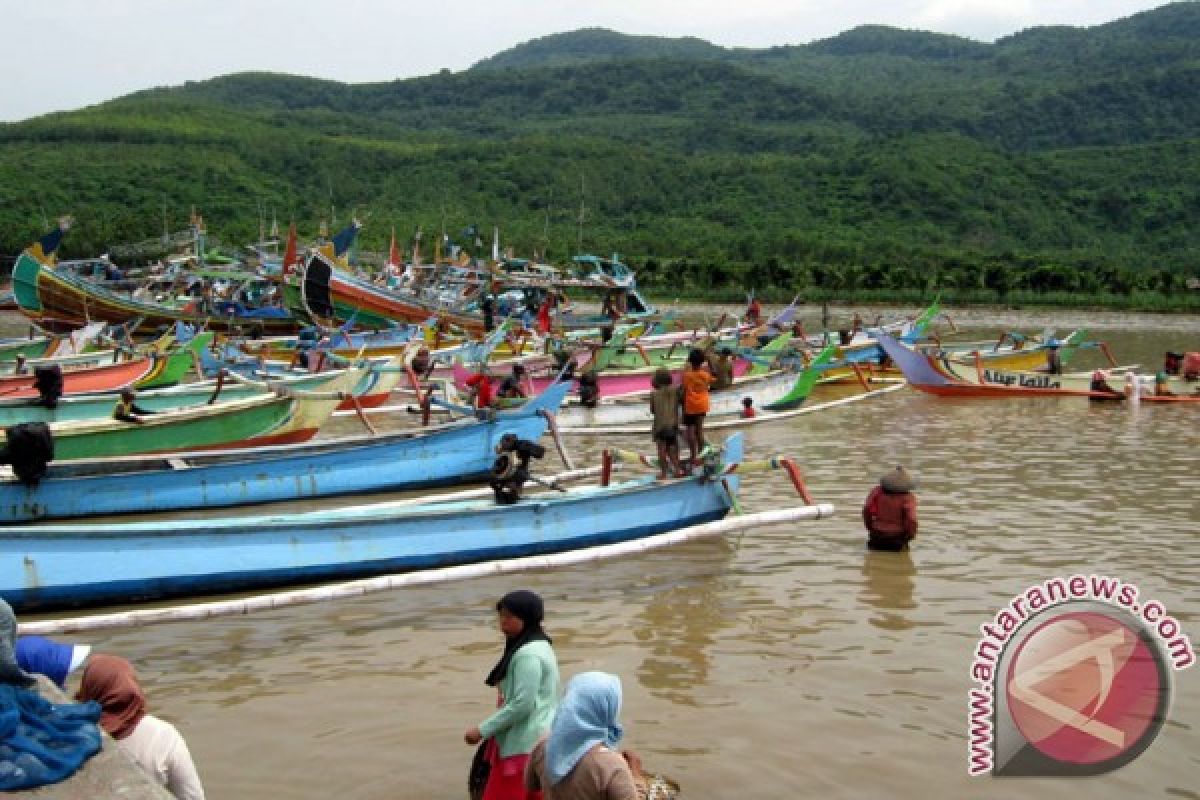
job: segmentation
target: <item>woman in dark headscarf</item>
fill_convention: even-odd
[[[498,690],[498,710],[477,726],[469,729],[463,737],[472,746],[487,738],[486,756],[491,768],[482,795],[482,800],[523,800],[542,797],[540,792],[526,793],[523,776],[530,754],[538,740],[550,727],[556,709],[559,685],[558,665],[550,640],[541,627],[544,611],[541,598],[533,592],[521,590],[507,593],[496,605],[499,628],[506,638],[504,653],[484,681]]]
[[[132,665],[124,658],[106,654],[92,655],[85,669],[77,696],[78,701],[96,701],[101,707],[100,727],[117,740],[118,746],[178,800],[204,800],[204,792],[193,761],[184,739],[172,724],[147,713],[145,696]]]

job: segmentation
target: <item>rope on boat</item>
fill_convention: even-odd
[[[227,370],[222,369],[218,371],[216,379],[216,384],[213,392],[207,401],[206,405],[213,405],[216,401],[223,387]]]
[[[641,553],[690,541],[763,527],[828,517],[835,512],[832,504],[819,504],[767,511],[732,517],[630,541],[546,555],[524,557],[369,578],[313,588],[280,592],[230,600],[21,623],[19,633],[43,635],[135,626],[157,623],[201,620],[290,607],[337,599],[358,597],[382,591],[509,574],[531,570],[559,568]]]
[[[358,396],[351,393],[338,393],[345,399],[349,400],[358,418],[369,432],[371,436],[377,436],[378,432],[364,413],[363,409]]]
[[[537,413],[546,420],[548,428],[561,459],[568,470],[573,470],[574,466],[562,442],[560,433],[559,433],[555,416],[547,409],[540,409]]]

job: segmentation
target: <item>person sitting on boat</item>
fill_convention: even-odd
[[[712,389],[719,390],[730,388],[734,381],[732,351],[729,347],[722,347],[714,357],[709,350],[708,357],[708,363],[715,379]]]
[[[906,549],[917,534],[918,527],[917,510],[917,499],[914,493],[917,481],[901,466],[879,478],[879,484],[872,489],[865,501],[862,510],[863,521],[868,533],[867,547],[873,550],[900,551]]]
[[[80,689],[76,696],[79,702],[96,701],[101,707],[100,727],[115,739],[119,748],[178,800],[204,800],[204,791],[194,763],[185,741],[175,726],[146,712],[146,699],[133,667],[126,659],[110,654],[98,654],[91,657],[83,675]]]
[[[743,408],[740,414],[742,419],[751,419],[756,417],[756,411],[753,405],[754,401],[752,396],[745,396],[742,402]]]
[[[1110,394],[1118,398],[1124,398],[1124,393],[1115,389],[1108,384],[1106,374],[1101,370],[1098,369],[1093,372],[1089,388],[1090,392],[1105,393]]]
[[[1164,362],[1163,371],[1170,376],[1176,376],[1180,375],[1184,357],[1183,353],[1172,351],[1166,351],[1164,358]]]
[[[1168,397],[1175,396],[1175,393],[1170,390],[1169,385],[1169,377],[1167,371],[1163,370],[1155,374],[1155,395]]]
[[[13,370],[13,375],[23,375],[29,373],[26,356],[23,354],[16,354]]]
[[[663,366],[656,370],[652,380],[653,391],[649,400],[652,417],[652,436],[657,448],[660,480],[665,480],[670,476],[675,476],[681,473],[678,450],[680,396],[678,387],[674,386],[671,371]]]
[[[67,676],[85,665],[91,653],[91,646],[86,644],[76,645],[65,644],[38,635],[18,636],[15,649],[17,663],[25,672],[42,674],[51,679],[60,689],[64,689]]]
[[[1056,375],[1063,375],[1063,367],[1060,348],[1062,343],[1057,339],[1051,338],[1045,343],[1046,351],[1046,370],[1049,374]]]
[[[411,369],[417,378],[422,381],[427,380],[433,369],[433,360],[429,348],[422,346],[413,358],[410,364]]]
[[[524,785],[531,792],[543,792],[546,799],[568,798],[572,800],[637,800],[642,796],[632,767],[641,763],[634,754],[616,750],[624,731],[618,720],[622,702],[622,684],[616,675],[602,672],[583,672],[569,680],[563,699],[554,715],[548,736],[537,743],[532,752],[525,770]]]
[[[138,424],[145,422],[140,417],[156,414],[156,412],[142,408],[135,403],[136,395],[133,389],[127,387],[121,390],[112,418],[123,421]]]
[[[706,444],[703,431],[703,421],[710,408],[710,389],[716,379],[708,369],[703,351],[694,348],[689,354],[688,361],[681,375],[683,418],[685,434],[690,449],[691,463],[694,467],[699,461],[700,454]]]
[[[466,382],[468,389],[468,397],[476,409],[486,409],[493,405],[495,398],[495,391],[492,385],[488,369],[485,364],[479,371],[468,378]]]
[[[501,382],[498,393],[498,397],[504,399],[522,399],[527,396],[523,386],[526,375],[526,368],[521,364],[518,363],[513,365],[511,373]]]
[[[595,370],[589,368],[578,378],[578,392],[581,405],[588,408],[595,408],[598,402],[600,393],[598,382]]]

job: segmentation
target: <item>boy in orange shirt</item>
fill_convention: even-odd
[[[703,421],[710,408],[710,389],[716,379],[706,366],[706,357],[701,349],[693,349],[688,355],[688,363],[681,375],[683,418],[685,429],[685,437],[688,442],[693,466],[698,463],[699,455],[705,444],[703,429]]]

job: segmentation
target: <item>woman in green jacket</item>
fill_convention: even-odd
[[[482,800],[540,800],[541,792],[527,793],[523,778],[526,765],[538,739],[549,730],[556,709],[559,690],[559,671],[550,640],[541,627],[544,614],[543,602],[537,594],[524,590],[507,593],[496,605],[499,628],[506,638],[504,653],[487,677],[486,683],[498,689],[498,710],[477,726],[470,729],[463,736],[467,744],[474,745],[487,738],[486,754],[490,769]]]

